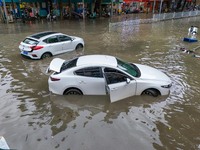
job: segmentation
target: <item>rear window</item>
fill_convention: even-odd
[[[27,38],[22,42],[24,43],[32,45],[37,45],[39,42],[37,40],[29,39],[31,38]]]
[[[77,60],[79,58],[74,58],[76,59],[73,59],[69,61],[65,61],[62,66],[61,69],[60,73],[61,72],[65,70],[76,66]]]

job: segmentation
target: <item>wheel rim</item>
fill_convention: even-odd
[[[153,94],[151,92],[147,91],[145,91],[144,94],[146,95],[153,96]]]
[[[42,55],[42,59],[51,57],[52,56],[48,53],[46,53]]]
[[[77,45],[76,49],[78,50],[82,48],[83,48],[83,46],[79,44],[80,45]]]
[[[151,90],[147,90],[143,92],[143,95],[147,95],[151,96],[156,97],[159,95],[157,91]]]
[[[75,91],[71,91],[66,94],[68,95],[81,95],[79,92]]]
[[[65,95],[81,95],[83,94],[79,91],[75,89],[76,90],[70,90],[65,93]]]

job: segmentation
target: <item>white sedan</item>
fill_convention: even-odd
[[[53,71],[48,80],[49,88],[50,92],[61,95],[67,95],[71,94],[78,95],[104,95],[109,94],[111,102],[113,102],[135,95],[149,95],[154,96],[163,95],[167,95],[169,94],[172,83],[170,79],[167,75],[160,71],[156,69],[149,66],[138,64],[129,63],[122,60],[113,56],[103,55],[86,55],[75,58],[71,60],[65,60],[58,58],[54,58],[51,62],[46,72]]]
[[[55,55],[63,53],[77,49],[79,49],[84,47],[84,41],[82,38],[74,36],[71,36],[61,33],[49,31],[45,31],[47,32],[42,32],[31,35],[27,37],[20,43],[19,47],[21,55],[27,56],[28,57],[32,59],[41,59]]]

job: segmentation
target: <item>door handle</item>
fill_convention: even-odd
[[[118,89],[116,88],[112,88],[111,91],[116,90]]]
[[[82,81],[79,81],[79,84],[84,84],[86,82]]]

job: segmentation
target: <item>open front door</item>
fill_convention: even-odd
[[[107,91],[110,97],[111,103],[114,102],[130,97],[134,95],[135,95],[136,87],[136,82],[135,80],[131,80],[122,74],[114,73],[107,73],[103,74],[105,75],[107,85]]]

